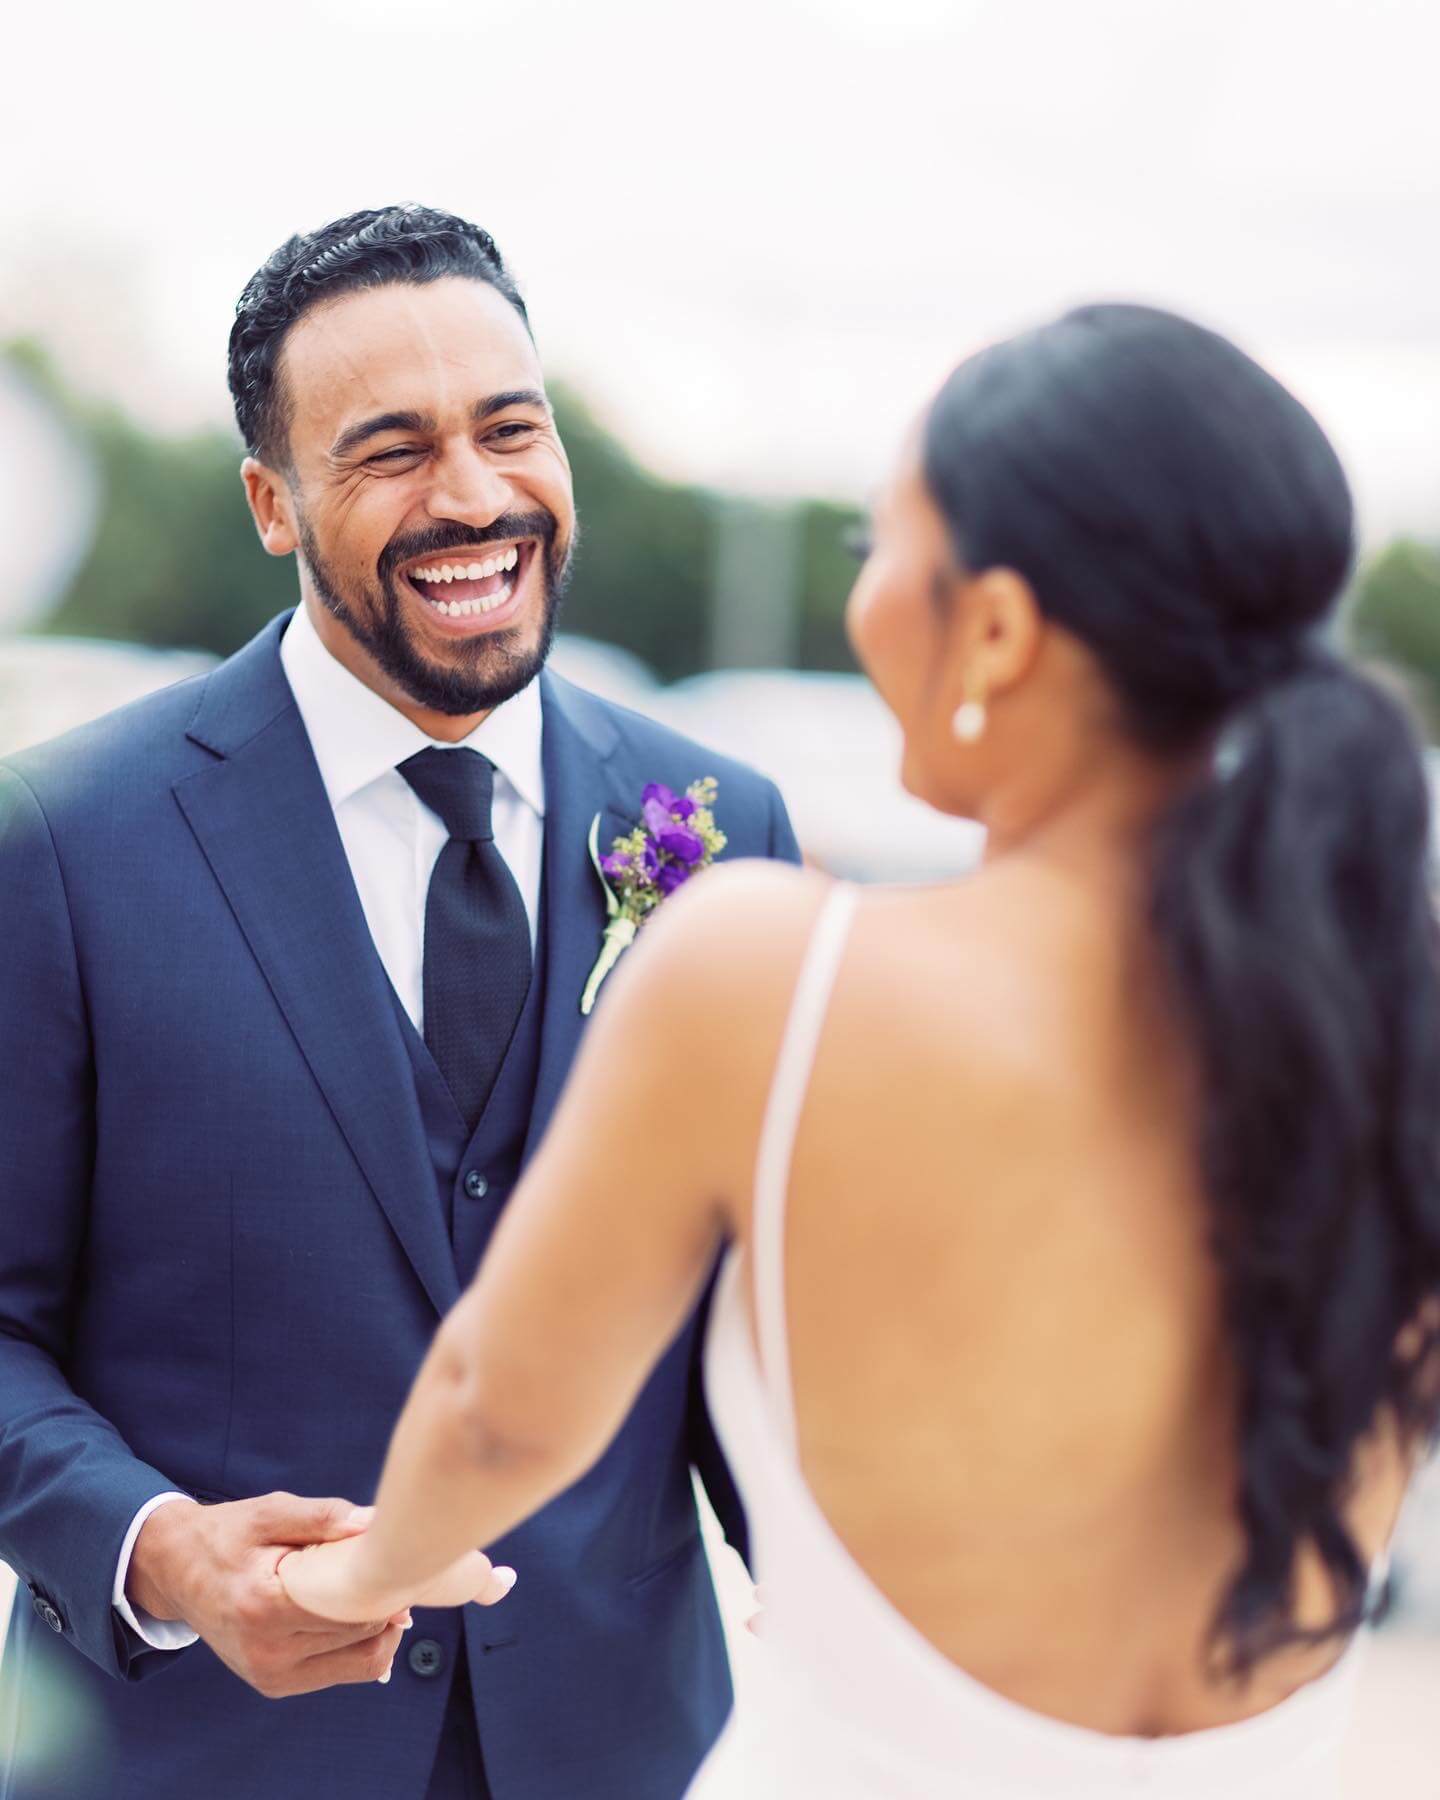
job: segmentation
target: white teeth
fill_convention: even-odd
[[[429,583],[448,583],[458,580],[486,580],[515,569],[519,560],[518,546],[511,546],[507,551],[489,559],[464,565],[443,564],[412,570],[412,579]]]
[[[488,614],[502,606],[510,599],[514,590],[514,583],[506,580],[496,593],[486,598],[478,598],[464,601],[437,599],[428,602],[438,613],[451,618],[473,617]]]

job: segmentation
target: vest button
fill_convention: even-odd
[[[479,1171],[473,1169],[467,1172],[464,1181],[464,1191],[472,1199],[483,1199],[489,1191],[488,1179]]]
[[[64,1631],[63,1621],[57,1609],[40,1595],[35,1595],[34,1600],[34,1608],[37,1614],[50,1629],[58,1634]]]
[[[425,1638],[417,1641],[409,1649],[407,1659],[409,1666],[415,1674],[423,1678],[432,1678],[440,1672],[445,1661],[443,1647],[436,1640]]]

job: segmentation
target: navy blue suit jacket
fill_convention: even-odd
[[[112,1611],[111,1586],[124,1532],[141,1503],[172,1486],[209,1502],[275,1491],[372,1499],[390,1429],[458,1279],[392,995],[364,918],[314,758],[277,655],[283,618],[220,668],[0,764],[0,1553],[21,1578],[0,1685],[0,1800],[233,1800],[422,1799],[447,1685],[397,1664],[394,1681],[271,1703],[254,1694],[202,1644],[174,1654],[147,1650]],[[486,1767],[498,1800],[675,1800],[730,1707],[729,1672],[693,1503],[690,1464],[700,1463],[730,1538],[743,1544],[743,1520],[706,1422],[695,1376],[698,1322],[692,1321],[654,1373],[620,1435],[591,1473],[498,1547],[523,1579],[498,1609],[421,1613],[407,1643],[428,1636],[453,1657],[463,1631]],[[527,1143],[533,1148],[554,1109],[583,1028],[578,1000],[605,923],[585,840],[597,812],[605,841],[634,824],[644,783],[717,775],[729,857],[797,855],[784,807],[770,782],[547,673],[543,680],[547,982],[540,1067]]]

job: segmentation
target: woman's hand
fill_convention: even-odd
[[[450,1607],[473,1603],[491,1605],[506,1597],[516,1583],[514,1570],[495,1567],[480,1550],[467,1552],[416,1592],[401,1593],[379,1586],[370,1570],[364,1534],[344,1540],[312,1545],[281,1558],[275,1571],[292,1602],[317,1617],[337,1622],[361,1622],[405,1612],[412,1606]]]
[[[448,1607],[467,1604],[492,1605],[503,1599],[513,1588],[517,1579],[516,1572],[511,1568],[494,1566],[482,1552],[476,1550],[465,1554],[410,1599],[411,1606]]]

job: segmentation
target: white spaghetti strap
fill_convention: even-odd
[[[757,1331],[762,1375],[773,1402],[777,1423],[792,1454],[796,1446],[785,1302],[784,1242],[786,1202],[794,1147],[820,1037],[859,896],[855,887],[837,883],[822,905],[800,970],[774,1073],[758,1150],[752,1209],[752,1261]]]

